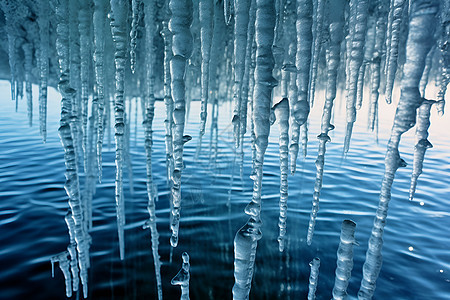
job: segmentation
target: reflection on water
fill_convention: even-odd
[[[350,150],[346,158],[342,159],[343,125],[338,103],[334,123],[336,127],[331,136],[333,142],[328,144],[319,214],[312,246],[306,246],[306,235],[313,189],[320,115],[322,103],[318,101],[312,112],[307,159],[299,158],[297,174],[289,177],[289,190],[286,249],[282,254],[277,250],[279,181],[278,128],[273,126],[265,161],[262,199],[263,237],[258,244],[251,299],[305,299],[307,294],[310,262],[316,255],[321,261],[316,299],[330,299],[333,285],[340,228],[343,219],[353,219],[357,224],[356,239],[360,245],[354,247],[354,266],[348,289],[349,295],[356,295],[359,288],[367,244],[378,200],[379,187],[384,168],[385,147],[391,125],[394,108],[380,116],[379,145],[372,134],[366,131],[366,119],[358,120]],[[0,299],[61,299],[65,293],[64,278],[58,268],[52,280],[50,257],[66,249],[68,241],[67,227],[64,220],[68,205],[63,187],[65,170],[62,149],[57,133],[59,118],[59,97],[54,93],[50,106],[47,144],[42,144],[37,127],[28,128],[25,105],[22,101],[18,114],[14,113],[14,104],[3,95],[0,119]],[[157,101],[154,126],[153,171],[158,190],[157,217],[162,265],[163,292],[166,299],[177,299],[180,294],[179,288],[169,283],[181,267],[181,254],[186,251],[190,257],[190,299],[230,299],[233,282],[233,240],[235,232],[247,219],[243,211],[251,196],[252,182],[249,177],[251,168],[249,138],[246,139],[244,169],[241,178],[237,159],[235,164],[230,122],[230,108],[228,104],[221,105],[217,156],[209,154],[209,134],[204,135],[202,155],[195,159],[198,129],[199,102],[193,102],[186,132],[195,138],[185,145],[185,165],[182,181],[183,197],[179,245],[173,252],[173,260],[170,264],[169,227],[169,191],[166,184],[163,122],[164,104]],[[415,202],[408,201],[408,194],[411,166],[399,170],[394,183],[383,252],[383,264],[374,299],[448,299],[450,265],[448,196],[450,192],[450,140],[442,128],[449,128],[450,117],[437,118],[433,110],[429,139],[435,147],[427,152],[424,172],[419,179]],[[149,230],[143,230],[142,226],[148,217],[145,178],[145,158],[142,127],[138,127],[137,139],[132,126],[131,151],[133,166],[134,194],[130,193],[129,184],[124,185],[127,222],[125,230],[126,259],[120,262],[119,256],[114,197],[114,145],[104,147],[104,171],[102,183],[98,184],[93,204],[93,220],[89,293],[89,299],[152,299],[156,297],[156,286]],[[402,157],[411,164],[414,138],[412,130],[403,139],[401,149]],[[9,84],[1,82],[2,91],[9,90]]]

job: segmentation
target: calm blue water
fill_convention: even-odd
[[[314,182],[318,127],[322,102],[318,101],[311,115],[307,159],[299,158],[298,172],[289,178],[288,247],[282,255],[277,251],[279,174],[277,124],[273,128],[264,167],[263,194],[263,238],[258,244],[254,281],[250,299],[305,299],[307,294],[310,261],[317,255],[321,260],[317,299],[331,299],[341,222],[348,217],[357,223],[356,237],[360,244],[354,248],[354,267],[348,291],[354,297],[359,288],[368,240],[376,208],[384,166],[385,148],[391,125],[394,109],[381,104],[380,128],[378,145],[373,134],[365,131],[367,111],[363,109],[359,114],[350,151],[345,159],[341,160],[344,128],[342,106],[337,103],[335,117],[336,129],[328,146],[319,215],[312,246],[305,245]],[[28,127],[25,101],[20,102],[18,114],[14,112],[14,103],[8,100],[9,83],[0,82],[2,94],[0,110],[0,299],[63,299],[65,294],[64,279],[58,267],[55,271],[55,278],[51,278],[50,257],[66,249],[69,240],[64,217],[68,208],[67,197],[63,187],[65,169],[62,149],[57,133],[59,122],[59,95],[55,92],[50,93],[47,143],[43,144],[39,135],[37,101],[34,102],[34,123],[32,129]],[[182,251],[190,254],[191,272],[190,291],[192,299],[230,299],[233,282],[233,236],[248,218],[242,211],[251,198],[252,182],[249,177],[251,165],[249,140],[246,141],[244,169],[241,178],[238,164],[233,167],[233,153],[229,105],[225,104],[220,107],[219,145],[216,164],[209,160],[209,130],[205,135],[202,155],[194,161],[198,132],[198,102],[193,103],[186,132],[195,138],[185,145],[185,168],[182,181],[183,199],[179,246],[173,252],[173,263],[169,264],[169,198],[165,175],[164,130],[163,126],[164,104],[158,101],[154,126],[153,170],[159,193],[157,211],[164,298],[179,299],[179,289],[170,285],[170,280],[180,269]],[[450,214],[449,210],[450,188],[450,162],[449,115],[439,119],[434,112],[429,139],[435,147],[427,151],[424,172],[419,179],[415,202],[408,201],[408,193],[414,138],[412,130],[402,139],[401,154],[410,165],[398,171],[393,187],[389,215],[384,237],[383,264],[374,299],[450,299]],[[122,262],[119,257],[114,198],[114,146],[104,145],[104,181],[98,185],[93,204],[93,221],[89,291],[89,299],[154,299],[156,294],[149,231],[141,228],[148,216],[145,181],[145,165],[142,126],[139,118],[136,138],[132,119],[132,150],[134,194],[130,194],[129,181],[125,183],[126,211],[126,258]],[[85,182],[82,173],[79,181]]]

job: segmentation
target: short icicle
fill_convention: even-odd
[[[353,245],[357,243],[354,236],[356,227],[356,223],[351,220],[344,220],[342,224],[339,247],[337,253],[337,265],[335,273],[336,274],[334,287],[332,292],[334,300],[342,300],[347,299],[347,289],[353,267]]]
[[[171,280],[171,284],[174,285],[180,285],[181,287],[181,295],[180,300],[189,300],[189,285],[190,275],[189,271],[190,267],[189,260],[189,256],[187,252],[182,253],[182,267],[175,277]]]
[[[315,295],[317,287],[319,274],[320,260],[317,256],[309,264],[311,268],[309,280],[309,283],[308,300],[313,300],[317,297]]]
[[[260,229],[262,224],[260,213],[261,211],[261,187],[262,183],[264,155],[268,145],[268,138],[270,130],[270,124],[269,120],[271,104],[271,98],[272,90],[276,82],[272,75],[274,64],[272,46],[274,38],[275,16],[275,8],[273,0],[256,0],[256,21],[255,25],[256,53],[255,84],[253,99],[253,117],[255,129],[256,158],[254,170],[252,176],[254,182],[252,199],[245,209],[245,213],[251,217],[247,222],[236,234],[234,240],[234,274],[235,282],[232,291],[234,300],[243,299],[248,299],[251,287],[257,246],[257,241],[261,238],[262,234]]]
[[[385,171],[381,187],[380,199],[366,253],[366,258],[363,268],[363,277],[358,295],[358,299],[372,299],[375,289],[375,284],[381,268],[382,260],[382,256],[381,251],[383,242],[382,238],[387,216],[389,202],[391,198],[391,188],[397,168],[407,165],[400,157],[398,148],[402,134],[414,126],[416,119],[416,110],[421,104],[423,100],[420,96],[419,89],[419,83],[424,69],[426,56],[432,45],[428,41],[432,39],[437,21],[436,15],[439,9],[439,2],[435,0],[432,1],[424,0],[412,2],[408,37],[406,47],[406,61],[404,65],[401,86],[401,94],[395,117],[390,139],[388,143],[387,151],[385,159]]]
[[[307,235],[307,244],[311,245],[314,232],[315,224],[319,208],[319,200],[322,187],[326,148],[326,143],[332,141],[328,134],[335,127],[330,123],[334,101],[336,97],[337,83],[337,76],[340,60],[340,46],[343,39],[345,0],[338,1],[333,1],[333,4],[328,7],[330,11],[336,12],[334,14],[330,14],[328,28],[327,28],[329,39],[326,50],[327,72],[326,97],[321,122],[321,132],[318,136],[319,141],[318,154],[315,164],[316,168],[316,174],[311,212]]]
[[[125,210],[123,190],[123,176],[124,154],[124,133],[125,129],[124,120],[124,87],[125,65],[127,46],[127,29],[128,7],[128,2],[119,0],[111,0],[111,30],[114,43],[115,80],[115,133],[116,152],[115,159],[116,165],[115,188],[115,193],[117,220],[119,243],[120,259],[123,260],[125,256],[124,228],[125,224]]]
[[[181,204],[181,174],[184,167],[183,158],[183,152],[184,144],[183,139],[185,123],[186,106],[185,95],[185,84],[186,62],[191,55],[193,46],[193,41],[190,29],[193,17],[193,9],[191,0],[169,0],[169,7],[171,14],[169,25],[169,29],[172,34],[172,52],[173,56],[170,61],[171,85],[172,98],[174,106],[173,113],[173,146],[174,168],[172,175],[172,207],[171,212],[170,227],[172,234],[170,240],[171,247],[176,247],[178,243],[178,237],[180,216]]]

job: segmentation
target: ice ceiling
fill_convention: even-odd
[[[411,200],[422,168],[426,149],[433,146],[427,139],[431,107],[443,114],[446,89],[450,79],[449,64],[450,5],[448,0],[296,0],[129,0],[1,0],[1,16],[0,78],[10,80],[13,101],[26,94],[30,127],[32,122],[32,84],[39,84],[39,123],[42,140],[46,140],[47,88],[56,85],[62,96],[59,134],[65,151],[66,189],[70,208],[65,219],[71,236],[67,251],[53,257],[51,262],[58,262],[66,280],[66,293],[69,297],[81,284],[86,298],[88,289],[89,247],[91,242],[89,231],[92,226],[91,204],[95,185],[102,178],[102,146],[105,127],[114,124],[116,152],[115,194],[120,254],[124,258],[124,226],[123,169],[128,159],[125,102],[137,96],[141,101],[144,120],[149,221],[145,224],[151,231],[158,296],[162,300],[162,291],[155,210],[155,189],[152,176],[152,129],[155,95],[164,99],[166,109],[165,138],[167,176],[171,191],[170,245],[177,247],[182,196],[183,146],[192,137],[184,135],[185,115],[190,103],[186,101],[196,91],[201,97],[201,108],[198,147],[200,152],[207,119],[212,117],[212,126],[216,126],[219,101],[232,101],[234,106],[232,121],[235,146],[242,151],[243,139],[248,127],[252,140],[252,166],[253,196],[244,211],[250,218],[236,234],[234,242],[235,252],[233,299],[247,299],[250,292],[258,241],[261,237],[261,194],[264,158],[271,124],[277,122],[280,130],[280,187],[279,250],[284,251],[288,195],[287,176],[295,172],[298,153],[306,151],[308,111],[314,104],[316,86],[327,90],[323,111],[311,215],[307,235],[307,243],[311,245],[319,203],[329,132],[335,128],[330,122],[337,88],[346,89],[346,132],[344,154],[351,148],[352,128],[363,99],[364,83],[370,93],[369,130],[377,130],[378,101],[392,102],[392,93],[395,83],[402,89],[385,158],[385,171],[380,191],[380,199],[366,256],[358,299],[371,299],[381,267],[382,238],[390,197],[390,191],[397,168],[405,166],[398,149],[402,134],[416,126],[416,140],[410,194]],[[353,263],[352,258],[355,224],[345,219],[342,228],[333,298],[344,299]],[[189,299],[189,255],[184,253],[182,270],[171,282],[182,286],[182,299]],[[320,262],[315,258],[311,263],[309,299],[313,299]],[[435,83],[438,88],[434,99],[423,99],[429,81]],[[86,187],[81,193],[78,172],[81,167],[87,175]],[[273,104],[275,92],[282,100]],[[114,120],[109,119],[110,109],[114,109]],[[212,104],[213,112],[207,112],[208,104]]]

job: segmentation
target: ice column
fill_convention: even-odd
[[[439,9],[439,3],[437,0],[431,1],[424,0],[412,2],[408,38],[406,46],[406,61],[403,68],[403,76],[401,84],[401,95],[397,109],[385,159],[385,172],[381,187],[379,204],[374,222],[363,269],[363,277],[358,295],[358,299],[371,299],[375,289],[375,283],[381,269],[382,257],[381,251],[383,242],[382,237],[387,216],[388,206],[391,196],[391,188],[396,171],[399,167],[407,165],[400,157],[398,148],[402,134],[414,126],[416,119],[416,109],[421,105],[422,101],[419,91],[419,82],[424,69],[426,56],[432,45],[429,42],[433,36],[436,23],[436,14]]]

